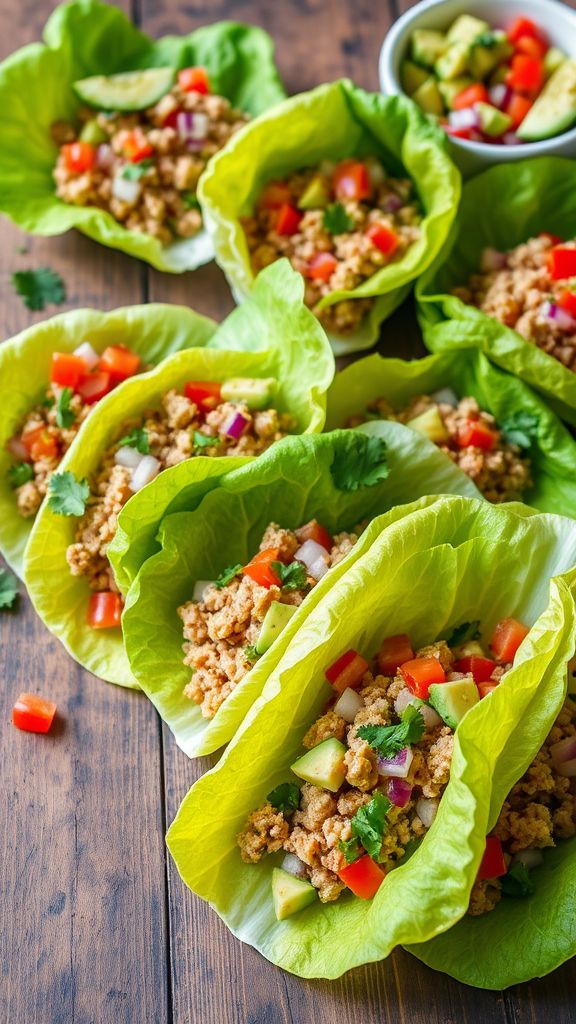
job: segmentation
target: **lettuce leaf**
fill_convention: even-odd
[[[201,182],[199,195],[207,226],[212,235],[219,264],[226,273],[237,301],[243,300],[251,289],[253,278],[244,232],[238,218],[249,213],[265,181],[306,165],[314,165],[325,159],[337,159],[374,153],[381,156],[389,172],[411,176],[424,209],[421,236],[401,260],[384,268],[354,290],[333,292],[322,301],[322,307],[348,297],[377,296],[371,312],[355,333],[331,338],[336,354],[370,347],[377,338],[380,324],[402,301],[410,287],[444,245],[457,210],[460,193],[460,175],[447,155],[446,140],[441,131],[424,117],[415,105],[405,98],[366,93],[347,80],[327,84],[287,100],[238,133],[212,161]]]
[[[457,352],[447,351],[422,359],[409,362],[398,359],[387,359],[375,354],[354,363],[336,376],[328,395],[326,429],[343,427],[350,416],[361,414],[374,399],[384,396],[398,411],[406,406],[413,396],[433,392],[444,387],[450,387],[459,398],[469,395],[475,397],[482,408],[493,414],[500,427],[513,420],[531,424],[527,437],[533,485],[524,495],[524,501],[542,511],[576,515],[576,443],[570,433],[540,397],[523,381],[494,367],[481,352],[473,349],[462,349]]]
[[[191,756],[209,753],[229,741],[261,691],[266,678],[311,611],[361,553],[370,547],[372,533],[369,526],[347,558],[335,566],[311,592],[274,645],[262,656],[209,722],[202,717],[199,707],[182,695],[191,673],[182,660],[182,624],[175,610],[191,597],[197,579],[215,579],[225,567],[246,563],[257,549],[265,528],[272,521],[294,529],[316,516],[332,533],[350,528],[392,506],[428,493],[478,494],[472,483],[430,442],[397,423],[370,424],[365,431],[339,431],[324,435],[284,439],[253,462],[221,479],[217,486],[189,511],[177,512],[162,519],[159,535],[162,550],[145,562],[128,594],[123,622],[126,648],[133,673],[171,729],[180,747]],[[388,475],[384,480],[371,473],[372,485],[351,489],[348,473],[344,481],[337,471],[351,454],[359,465],[357,480],[362,481],[361,440],[365,449],[371,448],[375,437],[385,441]],[[195,501],[201,466],[190,461],[185,472]],[[121,526],[127,532],[126,513],[120,513]],[[129,525],[128,543],[135,528],[134,517]],[[151,628],[154,632],[154,644],[150,643]]]
[[[234,934],[279,966],[300,976],[333,978],[358,965],[386,957],[396,945],[422,942],[447,930],[465,913],[487,834],[507,790],[532,760],[565,696],[567,659],[572,655],[576,610],[564,573],[576,558],[576,524],[570,519],[534,513],[523,505],[495,506],[465,498],[441,496],[394,509],[371,524],[372,542],[308,615],[268,679],[264,689],[217,765],[196,783],[185,798],[167,835],[168,846],[185,884],[210,903]],[[235,839],[249,814],[275,786],[290,779],[289,766],[301,751],[302,737],[331,694],[323,672],[340,652],[352,646],[368,656],[376,651],[383,636],[407,631],[417,646],[446,634],[464,619],[481,618],[483,636],[488,637],[497,619],[513,614],[532,626],[512,669],[495,692],[470,710],[456,733],[451,775],[432,828],[408,861],[389,874],[373,901],[361,901],[346,893],[334,904],[317,903],[282,923],[275,920],[270,887],[272,869],[281,857],[269,857],[256,866],[241,862]],[[515,959],[524,954],[516,933]]]
[[[216,323],[184,307],[156,304],[128,307],[105,313],[89,309],[66,312],[34,325],[3,343],[0,349],[0,377],[2,381],[2,416],[0,420],[0,551],[14,570],[22,576],[24,550],[34,522],[33,518],[25,519],[17,512],[15,494],[7,474],[14,461],[4,445],[20,429],[29,410],[44,397],[50,378],[51,357],[54,351],[71,352],[82,342],[88,340],[97,352],[102,352],[108,345],[121,343],[140,354],[144,365],[157,363],[166,356],[192,345],[200,347],[206,344],[216,328]]]
[[[207,67],[213,89],[253,116],[280,101],[285,95],[274,64],[272,39],[260,28],[222,21],[183,37],[169,36],[155,41],[140,32],[120,10],[94,0],[79,0],[57,7],[44,28],[44,44],[24,46],[0,65],[0,132],[3,141],[0,153],[0,209],[28,232],[44,235],[61,234],[73,226],[101,243],[144,260],[160,270],[177,273],[197,267],[213,258],[212,244],[206,231],[165,248],[154,237],[128,231],[105,211],[66,204],[55,196],[52,171],[58,154],[49,130],[55,120],[74,120],[79,104],[72,90],[72,82],[83,77],[158,66],[182,67],[197,64]]]
[[[552,408],[569,423],[576,424],[576,374],[556,359],[523,338],[516,332],[450,294],[452,288],[466,283],[471,273],[478,271],[482,250],[487,246],[503,251],[512,248],[543,231],[555,233],[564,239],[576,233],[576,171],[573,161],[557,157],[497,165],[479,175],[465,185],[458,219],[452,234],[453,246],[447,258],[445,252],[419,281],[416,290],[419,306],[419,317],[427,347],[434,351],[475,347],[483,350],[490,360],[525,381],[544,396]]]

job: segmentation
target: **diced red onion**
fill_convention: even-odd
[[[234,412],[226,422],[219,428],[219,432],[234,439],[239,439],[248,426],[250,421],[239,412]]]
[[[502,137],[502,142],[506,145],[512,146],[519,145],[523,144],[523,140],[514,132],[506,132]]]
[[[144,456],[136,448],[129,446],[122,446],[115,454],[114,459],[116,464],[133,470],[138,466]]]
[[[326,558],[327,553],[325,547],[314,540],[310,539],[304,542],[297,550],[294,555],[294,559],[303,563],[307,569],[309,574],[317,581],[323,577],[328,570],[328,566]]]
[[[288,852],[284,857],[281,863],[281,868],[288,873],[298,878],[307,878],[307,869],[306,864],[295,855]]]
[[[132,474],[132,478],[129,486],[132,491],[136,492],[153,480],[158,474],[161,468],[159,460],[151,455],[144,455]]]
[[[514,863],[518,862],[523,864],[530,870],[541,865],[543,862],[543,854],[541,849],[536,849],[530,848],[517,852],[513,859]]]
[[[195,584],[193,590],[192,600],[198,603],[203,601],[206,590],[213,584],[213,581],[207,580],[198,580]]]
[[[569,313],[557,304],[546,301],[540,307],[540,311],[541,315],[558,326],[560,330],[572,331],[576,329],[576,321],[571,317]]]
[[[139,181],[135,181],[123,178],[121,174],[116,174],[112,180],[112,195],[121,202],[125,202],[132,205],[136,203],[140,195],[141,189],[141,185]]]
[[[401,198],[397,194],[391,193],[386,196],[382,204],[384,211],[390,213],[394,213],[401,209],[404,204]]]
[[[438,800],[429,798],[420,798],[416,804],[416,812],[422,823],[426,828],[430,828],[436,816],[438,808]]]
[[[449,122],[452,127],[458,130],[469,129],[479,129],[481,124],[479,115],[475,109],[471,107],[467,107],[457,111],[451,111],[449,115]]]
[[[114,154],[110,145],[105,143],[100,145],[97,147],[96,158],[96,166],[102,170],[109,170],[112,166],[114,162]]]
[[[396,777],[389,777],[387,785],[387,795],[389,800],[397,807],[405,807],[410,800],[413,788],[405,779]]]
[[[100,358],[98,354],[90,344],[89,342],[84,342],[74,350],[73,354],[83,360],[89,370],[93,370],[98,363]]]
[[[6,446],[7,450],[17,459],[21,461],[30,462],[31,458],[30,453],[26,447],[18,436],[14,436],[7,441]]]
[[[407,778],[413,758],[413,750],[409,747],[404,747],[393,758],[385,758],[378,755],[377,762],[377,771],[380,776],[388,777]]]
[[[489,88],[489,94],[491,102],[494,106],[501,110],[505,109],[512,97],[513,91],[510,87],[504,83],[499,83]]]
[[[576,735],[562,740],[554,744],[550,748],[550,752],[555,770],[561,775],[565,777],[576,777]]]
[[[488,272],[500,270],[506,266],[507,258],[506,254],[490,247],[483,248],[481,259],[481,268],[483,272]]]
[[[363,709],[364,703],[361,697],[351,688],[346,688],[342,693],[334,707],[334,712],[342,717],[347,723],[352,723],[359,711]]]
[[[192,137],[193,115],[190,111],[180,111],[176,116],[176,129],[179,136],[185,140]]]
[[[431,394],[431,398],[436,402],[440,404],[447,404],[454,408],[458,407],[458,398],[451,388],[446,387],[437,390]]]
[[[176,130],[181,139],[187,143],[204,143],[209,129],[209,120],[206,114],[200,112],[194,113],[187,111],[180,111],[176,117]]]

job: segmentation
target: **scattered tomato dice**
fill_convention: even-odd
[[[26,731],[40,733],[46,733],[50,730],[57,708],[56,704],[37,695],[26,693],[21,693],[12,709],[12,722],[16,728]]]

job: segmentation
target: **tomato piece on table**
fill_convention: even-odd
[[[290,236],[297,232],[302,216],[301,212],[297,209],[286,202],[279,208],[275,225],[275,230],[279,235]]]
[[[358,201],[370,198],[372,191],[370,180],[366,166],[362,162],[351,160],[346,160],[338,164],[333,173],[333,186],[336,197],[340,200],[352,199]]]
[[[478,880],[492,879],[507,874],[507,869],[500,839],[495,836],[487,836],[484,854],[477,875]]]
[[[428,699],[430,685],[437,683],[443,683],[447,680],[445,672],[439,661],[432,656],[428,656],[411,660],[400,665],[399,670],[409,690],[418,697],[422,699]]]
[[[576,293],[567,289],[562,291],[558,299],[558,305],[576,319]]]
[[[74,391],[87,371],[87,366],[85,362],[81,357],[69,353],[53,352],[50,377],[51,382],[57,384],[62,387],[71,387]]]
[[[572,248],[564,246],[555,246],[548,254],[547,259],[547,263],[552,279],[557,280],[567,279],[576,276],[576,248]]]
[[[459,446],[463,448],[471,446],[487,451],[492,449],[496,441],[496,434],[481,420],[470,420],[459,427],[457,435],[457,441]]]
[[[337,693],[343,693],[347,688],[354,689],[360,684],[364,675],[369,670],[369,664],[357,651],[350,649],[338,658],[325,672],[325,676]]]
[[[206,68],[202,66],[194,66],[183,69],[178,72],[178,86],[185,92],[197,92],[204,95],[209,94],[211,90],[208,73]]]
[[[538,93],[542,86],[544,79],[544,74],[543,63],[540,58],[528,56],[524,54],[517,54],[512,58],[511,67],[506,76],[506,83],[514,89],[523,92],[534,94]]]
[[[468,86],[455,96],[452,102],[452,108],[456,111],[471,107],[478,102],[490,103],[491,101],[486,86],[482,83],[475,83],[472,85]]]
[[[119,593],[111,591],[96,592],[90,596],[87,617],[87,622],[89,626],[95,629],[105,629],[119,627],[121,624],[122,606],[122,599]]]
[[[61,148],[67,170],[76,174],[81,174],[90,170],[94,167],[96,160],[96,148],[85,142],[75,142],[73,143],[64,144]]]
[[[512,22],[507,31],[507,37],[510,42],[515,45],[522,38],[527,36],[544,41],[545,37],[542,29],[530,18],[523,16],[519,16]]]
[[[399,239],[396,233],[385,225],[380,223],[374,223],[369,226],[365,233],[376,248],[386,255],[391,255],[397,250],[399,243]]]
[[[127,133],[125,137],[122,146],[123,151],[128,160],[134,163],[137,163],[152,156],[154,152],[154,148],[149,142],[142,129],[137,128]]]
[[[122,345],[115,345],[106,347],[101,356],[98,366],[99,370],[106,372],[110,375],[114,382],[120,382],[134,375],[140,369],[140,356]]]
[[[491,679],[492,673],[496,667],[496,662],[493,660],[474,655],[460,659],[453,664],[452,669],[455,672],[459,672],[472,675],[476,684],[487,682]]]
[[[385,676],[393,676],[401,665],[414,659],[414,653],[409,636],[405,634],[400,634],[385,639],[381,645],[380,649],[377,655],[377,659],[379,671]]]
[[[263,189],[257,204],[260,209],[280,209],[284,204],[291,205],[293,197],[291,190],[287,183],[271,181]]]
[[[306,523],[295,531],[297,538],[302,545],[307,540],[312,540],[324,547],[327,551],[331,550],[333,541],[330,534],[315,518]]]
[[[42,425],[32,430],[26,431],[21,437],[21,441],[30,454],[32,461],[37,461],[43,458],[50,458],[57,457],[59,453],[59,448],[57,439]]]
[[[489,646],[498,662],[512,662],[517,651],[522,642],[529,632],[530,628],[513,618],[506,618],[497,623]]]
[[[377,892],[385,877],[385,871],[367,854],[340,870],[338,874],[340,878],[355,895],[362,899],[371,899]]]
[[[16,728],[26,731],[38,733],[47,733],[51,727],[57,708],[55,703],[34,694],[21,693],[14,705],[12,712],[12,722]]]
[[[309,260],[307,268],[307,276],[314,280],[321,280],[325,282],[329,281],[334,271],[338,265],[338,260],[334,255],[328,252],[318,252]]]
[[[184,386],[184,393],[186,397],[200,408],[204,413],[212,410],[221,402],[221,386],[219,382],[199,381],[188,381]]]
[[[512,119],[512,123],[510,127],[510,131],[515,131],[520,125],[527,115],[533,105],[532,100],[518,93],[514,93],[506,106],[506,112]]]
[[[89,374],[81,381],[76,390],[85,404],[93,404],[98,401],[108,393],[111,387],[111,374],[105,371],[96,371]]]
[[[270,548],[259,552],[242,570],[243,574],[248,576],[261,586],[267,589],[274,585],[279,587],[281,582],[277,574],[272,567],[272,563],[281,561],[279,548]]]
[[[500,685],[496,682],[485,682],[483,683],[478,683],[477,686],[479,694],[481,699],[487,696],[491,693]]]

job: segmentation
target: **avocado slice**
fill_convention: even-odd
[[[475,683],[471,677],[440,684],[432,684],[429,689],[429,702],[447,725],[455,730],[470,708],[479,702],[479,692]]]
[[[450,81],[438,81],[438,88],[447,108],[451,110],[453,107],[454,99],[465,89],[472,85],[474,80],[468,76],[462,76]]]
[[[96,119],[91,119],[84,124],[79,136],[80,141],[96,146],[107,141],[108,137],[107,133],[101,128]]]
[[[274,868],[272,872],[272,891],[275,914],[279,922],[302,910],[313,902],[317,897],[317,890],[308,882],[292,875],[280,868]]]
[[[270,402],[277,387],[277,382],[275,378],[230,378],[221,385],[221,396],[225,401],[236,402],[244,402],[249,409],[256,410],[265,408]]]
[[[444,112],[444,106],[435,77],[431,76],[416,90],[411,99],[418,104],[425,113],[441,116]]]
[[[576,59],[567,59],[553,74],[518,129],[517,134],[524,141],[536,141],[558,135],[570,128],[576,120]]]
[[[453,42],[435,63],[435,71],[438,77],[443,80],[452,80],[464,74],[468,69],[468,63],[470,51],[470,44],[459,42]]]
[[[411,46],[411,55],[414,62],[428,68],[432,68],[446,48],[446,38],[443,33],[434,30],[424,29],[417,29],[412,33]]]
[[[564,62],[567,58],[567,55],[557,47],[551,47],[546,53],[543,60],[543,69],[546,78],[549,78]]]
[[[312,179],[298,201],[298,207],[303,210],[307,210],[326,207],[329,203],[330,197],[326,181],[322,176],[318,175]]]
[[[314,747],[292,764],[291,769],[298,777],[314,785],[336,792],[344,782],[346,771],[344,759],[346,748],[337,738],[330,738]]]
[[[135,111],[144,109],[153,105],[172,87],[175,76],[174,68],[162,67],[122,73],[108,76],[98,75],[76,81],[73,85],[74,90],[80,99],[89,105],[103,110],[124,111]]]
[[[467,14],[463,14],[456,19],[450,28],[447,34],[448,43],[463,43],[469,46],[473,44],[479,36],[486,34],[491,34],[490,23]]]
[[[427,70],[413,62],[409,60],[403,60],[400,69],[400,74],[401,84],[404,91],[408,96],[412,96],[415,91],[425,82],[428,77]]]
[[[491,137],[498,137],[502,135],[510,129],[513,120],[509,115],[488,103],[481,102],[477,102],[474,107],[479,116],[482,130],[485,134]]]
[[[268,609],[263,620],[259,636],[255,646],[258,654],[262,655],[270,648],[278,636],[293,616],[297,609],[295,605],[284,604],[278,601],[273,601]]]
[[[440,444],[449,440],[450,435],[446,428],[438,410],[435,406],[432,406],[423,413],[408,421],[405,425],[429,438],[434,444]]]

